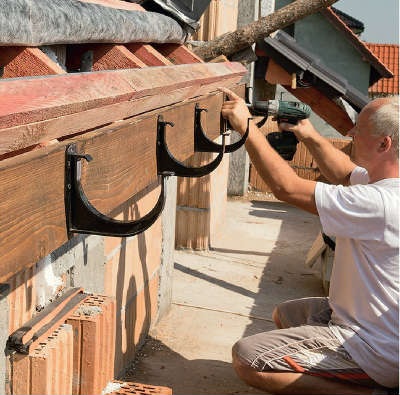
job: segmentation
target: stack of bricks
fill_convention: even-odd
[[[13,353],[11,357],[11,384],[10,393],[15,395],[58,394],[99,394],[114,377],[115,333],[115,299],[98,295],[88,295],[76,310],[71,312],[65,322],[48,337],[40,340],[38,345],[27,354]]]
[[[47,337],[38,340],[38,346],[30,348],[28,354],[14,352],[11,356],[11,385],[8,392],[13,395],[86,395],[90,394],[141,395],[172,395],[172,388],[114,380],[115,330],[115,299],[100,295],[88,295],[68,316],[64,324],[62,324]]]

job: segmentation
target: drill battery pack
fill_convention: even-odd
[[[281,132],[275,132],[269,133],[266,137],[271,146],[277,151],[282,158],[289,161],[293,159],[295,153],[297,148],[298,140],[294,133],[289,131],[285,131]]]

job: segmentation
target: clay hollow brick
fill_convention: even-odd
[[[44,394],[49,395],[70,394],[72,390],[73,339],[73,333],[70,325],[63,324],[48,337],[39,343],[39,345],[27,354],[16,353],[11,356],[12,386],[11,390],[13,395],[40,395]]]
[[[111,388],[112,392],[107,392],[107,395],[151,395],[155,394],[164,395],[172,395],[172,389],[168,387],[151,385],[132,382],[126,382],[115,380],[113,380],[108,387]]]

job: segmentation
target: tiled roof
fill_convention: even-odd
[[[391,70],[393,74],[393,78],[382,78],[375,83],[368,89],[371,94],[399,94],[399,45],[391,44],[382,44],[366,43],[366,45],[372,53],[373,53]]]
[[[330,7],[329,7],[321,11],[321,12],[336,28],[344,33],[346,37],[354,47],[357,50],[363,55],[366,61],[370,63],[372,68],[376,70],[377,74],[372,82],[376,82],[379,78],[384,77],[389,78],[393,76],[393,74],[379,58],[366,46],[364,42],[360,40],[356,34],[348,27]]]

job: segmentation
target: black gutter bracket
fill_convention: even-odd
[[[194,127],[194,152],[220,152],[221,148],[221,145],[216,143],[207,137],[203,129],[201,121],[201,112],[208,112],[208,110],[204,108],[200,108],[199,104],[197,102],[195,106]],[[237,150],[244,145],[249,133],[249,123],[250,119],[248,119],[247,129],[245,133],[241,138],[241,139],[234,143],[233,144],[225,145],[224,153],[231,153]],[[226,130],[227,128],[227,121],[221,118],[221,122],[222,126],[221,136],[225,136],[229,134]]]
[[[92,161],[92,157],[87,154],[78,154],[76,144],[69,144],[66,150],[65,185],[65,207],[68,235],[70,239],[73,233],[78,233],[102,235],[106,236],[125,237],[137,235],[150,227],[157,219],[161,213],[164,207],[166,198],[166,180],[169,175],[166,171],[160,176],[161,180],[161,191],[157,202],[153,209],[140,219],[131,221],[124,221],[116,220],[101,213],[90,203],[84,192],[81,182],[81,160]]]
[[[211,162],[201,167],[188,167],[173,157],[172,153],[170,152],[166,143],[166,138],[165,134],[166,130],[166,126],[175,126],[172,122],[165,121],[163,116],[159,114],[157,122],[157,164],[158,174],[161,175],[167,173],[171,175],[183,177],[201,177],[207,175],[217,168],[217,167],[222,161],[225,150],[225,140],[226,134],[222,134],[222,145],[218,146],[218,150],[209,152],[218,152],[218,156]]]
[[[202,167],[188,167],[173,157],[166,143],[166,127],[175,125],[171,122],[165,121],[163,116],[159,115],[157,121],[157,136],[156,147],[157,173],[160,179],[161,189],[158,200],[153,209],[140,219],[129,221],[116,220],[103,214],[92,205],[84,192],[81,182],[82,159],[90,163],[93,159],[89,154],[79,154],[75,143],[68,145],[66,149],[65,180],[65,207],[68,237],[72,237],[74,233],[93,234],[106,236],[125,237],[134,236],[148,229],[157,219],[163,210],[166,199],[166,181],[168,176],[193,177],[201,177],[213,172],[221,162],[225,152],[233,152],[245,143],[249,130],[249,119],[246,133],[241,140],[233,144],[226,146],[225,139],[228,134],[224,129],[221,133],[222,139],[222,144],[216,144],[205,135],[201,125],[201,114],[203,110],[196,104],[194,126],[195,146],[203,152],[218,152],[217,158]]]

